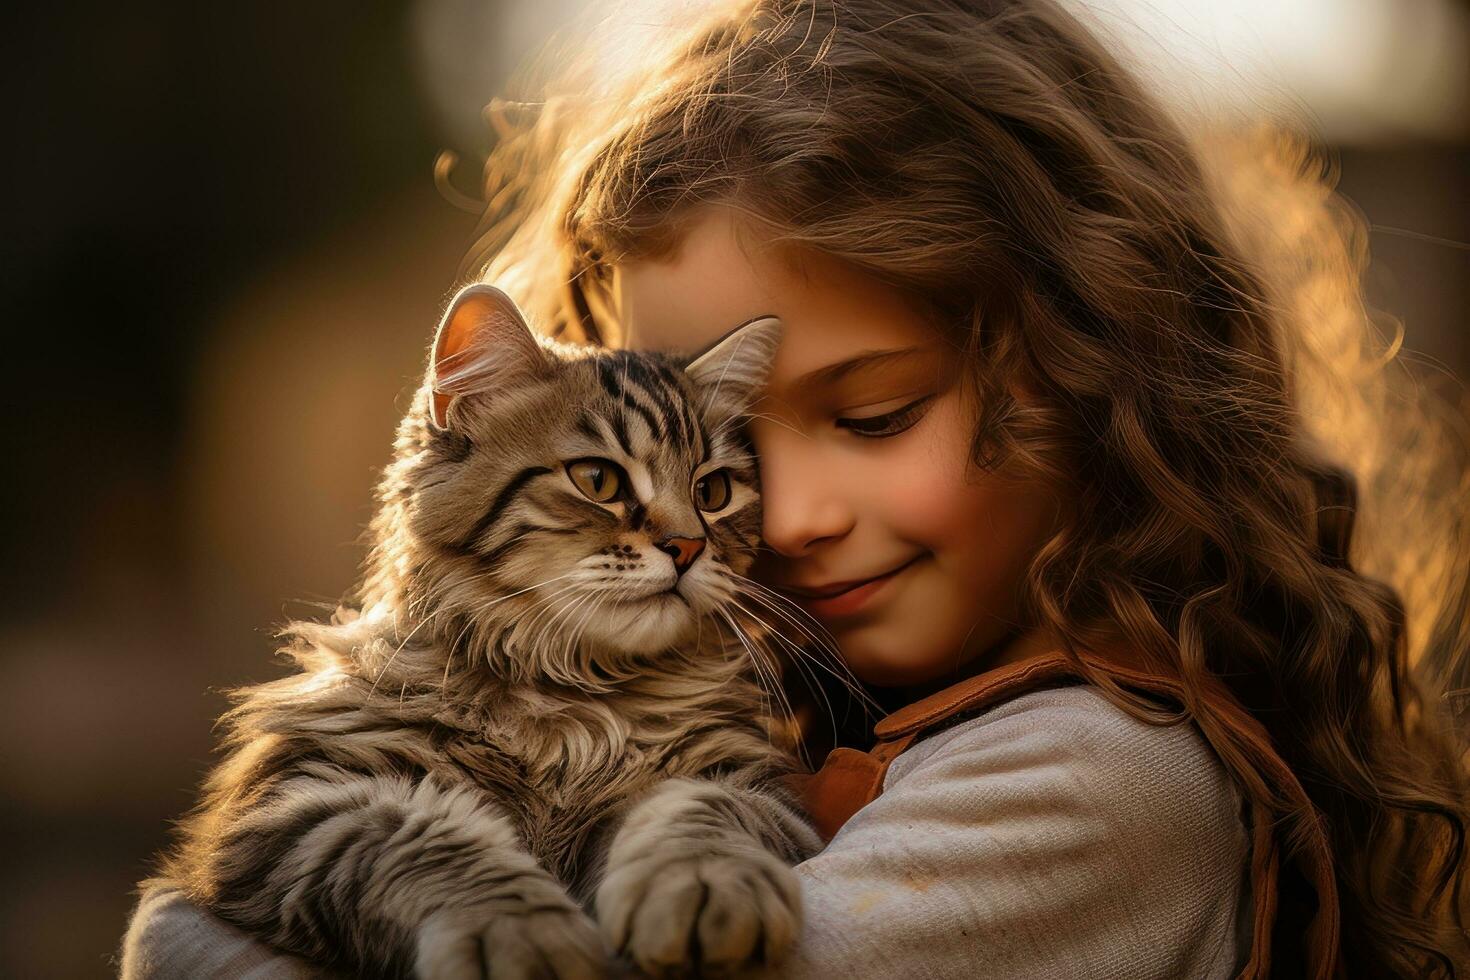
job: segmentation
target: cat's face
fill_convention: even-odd
[[[688,367],[675,357],[560,347],[535,338],[505,295],[482,285],[463,292],[447,315],[436,344],[422,428],[401,471],[407,485],[406,524],[419,548],[422,574],[434,579],[436,596],[465,612],[509,625],[521,646],[553,657],[559,648],[648,655],[687,641],[735,596],[737,578],[752,561],[761,526],[754,464],[739,424],[778,341],[779,325],[768,319],[748,324]]]

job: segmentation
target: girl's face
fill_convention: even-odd
[[[698,351],[741,323],[765,314],[779,317],[785,329],[766,393],[751,424],[763,492],[764,540],[771,550],[757,562],[753,577],[793,598],[828,628],[856,676],[875,686],[914,686],[945,678],[980,656],[999,658],[1001,641],[1020,631],[1017,598],[1024,569],[1055,523],[1055,507],[1043,490],[1002,472],[981,471],[969,462],[975,414],[956,378],[962,360],[901,294],[840,260],[808,251],[793,259],[751,244],[729,210],[710,207],[699,214],[672,259],[628,262],[614,269],[614,293],[629,347],[646,350]]]

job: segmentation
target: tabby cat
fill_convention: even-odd
[[[226,720],[228,749],[157,878],[278,947],[360,976],[593,978],[628,960],[650,974],[712,973],[780,959],[800,931],[800,887],[789,865],[816,851],[819,841],[779,779],[795,765],[771,735],[760,688],[729,609],[758,542],[759,508],[752,459],[740,426],[780,337],[773,317],[748,323],[688,365],[670,356],[566,347],[536,336],[505,293],[480,283],[458,293],[437,332],[425,381],[397,433],[394,458],[380,483],[367,569],[353,601],[326,623],[293,622],[284,632],[299,673],[242,690]]]

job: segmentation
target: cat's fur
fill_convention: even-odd
[[[800,892],[791,865],[820,844],[778,779],[791,763],[773,743],[748,658],[725,611],[756,548],[759,518],[752,460],[738,425],[774,351],[779,325],[769,319],[746,325],[688,367],[672,357],[563,347],[535,337],[505,294],[481,284],[460,292],[441,325],[424,385],[398,431],[394,458],[379,487],[373,549],[356,600],[327,623],[293,623],[286,631],[300,673],[236,692],[240,703],[226,718],[228,755],[211,775],[158,879],[277,946],[365,976],[459,977],[601,976],[616,953],[652,973],[712,972],[780,958],[800,930]],[[576,489],[565,463],[588,456],[622,464],[633,497],[599,505]],[[692,499],[694,479],[717,468],[731,477],[730,505],[702,514]],[[679,576],[669,539],[702,540],[705,550]]]

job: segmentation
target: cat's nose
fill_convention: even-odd
[[[670,555],[673,559],[677,574],[682,575],[693,563],[702,552],[705,546],[705,538],[698,538],[671,537],[657,543],[658,549]]]

